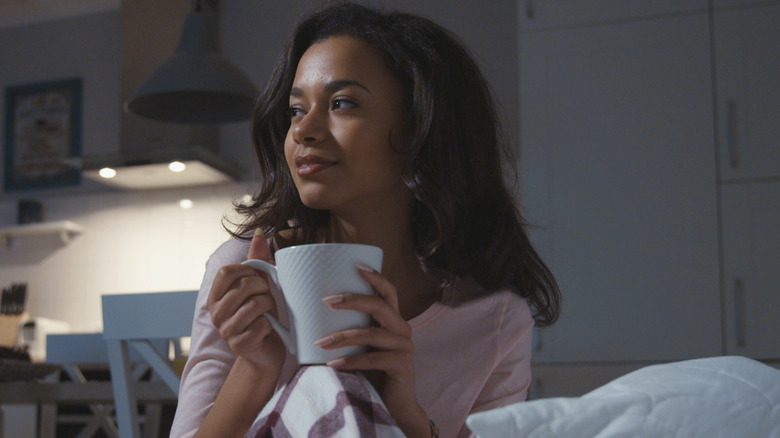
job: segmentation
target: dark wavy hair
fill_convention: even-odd
[[[237,237],[259,227],[276,236],[279,231],[294,228],[301,242],[314,242],[317,229],[329,223],[330,211],[309,209],[301,201],[284,158],[284,141],[290,125],[289,96],[299,60],[312,44],[337,35],[348,35],[364,40],[383,54],[388,68],[404,87],[408,131],[412,133],[402,178],[413,195],[412,227],[417,256],[425,270],[453,277],[473,278],[488,291],[510,286],[528,301],[539,326],[555,323],[560,310],[560,293],[554,278],[529,241],[524,223],[503,180],[502,159],[509,159],[509,147],[500,127],[491,90],[473,58],[454,34],[426,18],[402,12],[386,12],[347,2],[332,4],[302,20],[295,29],[279,57],[254,109],[252,132],[262,176],[261,188],[251,202],[235,206],[244,220],[233,233]]]

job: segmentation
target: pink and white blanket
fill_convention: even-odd
[[[250,438],[283,437],[353,437],[402,438],[404,435],[387,410],[377,392],[361,373],[340,372],[326,366],[303,366],[286,385],[275,394],[258,416],[245,437]]]

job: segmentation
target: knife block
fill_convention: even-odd
[[[0,346],[12,347],[17,345],[19,326],[20,322],[29,318],[29,314],[25,313],[13,315],[0,314]]]

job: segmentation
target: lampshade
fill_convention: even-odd
[[[186,17],[180,42],[173,55],[157,68],[140,87],[126,105],[129,111],[143,117],[165,122],[195,124],[223,123],[241,121],[250,118],[258,91],[248,78],[234,65],[220,54],[215,30],[204,9],[199,6]]]

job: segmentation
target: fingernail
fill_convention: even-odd
[[[341,295],[333,295],[325,297],[321,300],[328,304],[333,304],[340,303],[344,301],[344,297]]]
[[[264,232],[262,228],[256,228],[254,232],[254,236],[264,236]]]
[[[335,340],[333,336],[328,336],[323,338],[322,338],[314,342],[314,345],[319,347],[328,345],[333,344]]]
[[[368,272],[372,272],[370,273],[376,272],[373,268],[364,264],[357,264],[357,267],[361,270]]]
[[[341,358],[330,361],[325,364],[330,367],[337,368],[345,365],[346,363],[345,359],[344,358]]]

